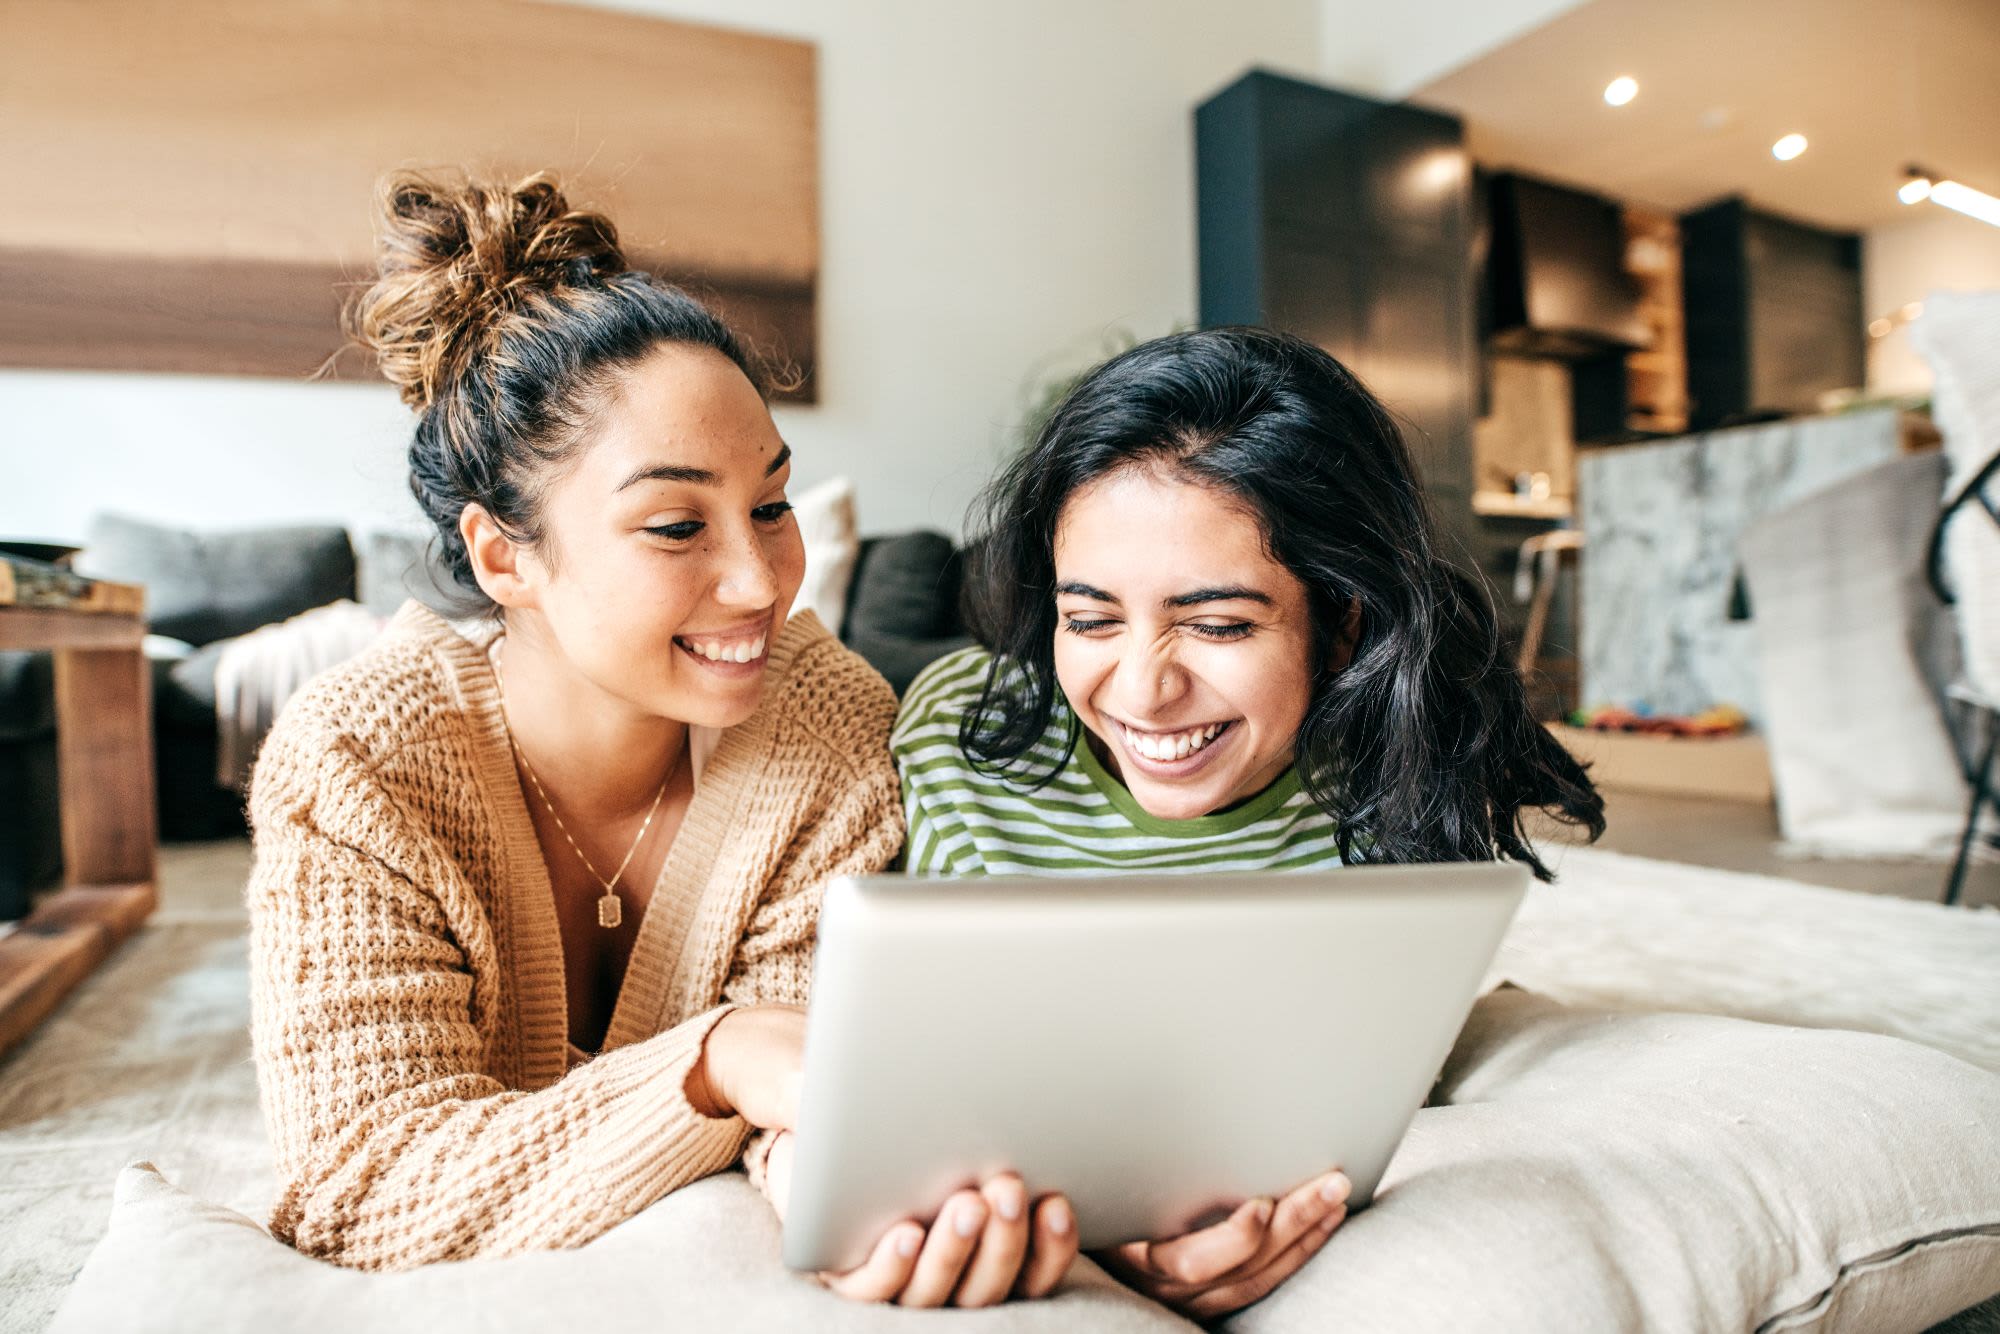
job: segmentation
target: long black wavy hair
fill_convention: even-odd
[[[1523,813],[1536,809],[1601,836],[1604,803],[1583,769],[1530,715],[1520,677],[1504,653],[1492,604],[1482,586],[1442,557],[1412,461],[1394,419],[1352,373],[1327,353],[1295,337],[1256,328],[1220,328],[1172,335],[1132,348],[1091,371],[1053,412],[1029,447],[988,487],[974,513],[965,596],[966,621],[995,658],[978,699],[961,722],[960,745],[976,766],[1037,787],[1055,771],[1036,773],[1029,751],[1050,726],[1060,691],[1054,667],[1056,529],[1065,501],[1079,489],[1122,468],[1148,467],[1237,496],[1259,515],[1268,549],[1307,589],[1312,624],[1313,684],[1294,748],[1302,785],[1337,823],[1341,857],[1369,863],[1514,859],[1551,878],[1528,838]],[[1360,613],[1347,664],[1337,670],[1353,607]]]

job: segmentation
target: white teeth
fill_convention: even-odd
[[[717,641],[696,641],[682,638],[679,642],[691,652],[710,661],[729,663],[746,663],[760,659],[764,655],[768,636],[761,636],[756,640],[727,645]]]
[[[1143,756],[1161,762],[1170,762],[1184,758],[1202,749],[1220,733],[1225,724],[1212,724],[1183,732],[1163,735],[1138,732],[1120,725],[1129,746]]]

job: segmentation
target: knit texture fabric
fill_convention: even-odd
[[[725,733],[705,766],[644,916],[600,1055],[570,1069],[563,955],[551,884],[513,760],[485,647],[413,601],[366,654],[318,678],[285,708],[259,758],[250,795],[256,857],[249,886],[254,1055],[280,1182],[270,1228],[304,1253],[355,1267],[384,1268],[582,1244],[684,1184],[732,1166],[746,1146],[746,1123],[697,1113],[683,1088],[710,1029],[733,1004],[805,1001],[821,890],[831,876],[880,870],[896,856],[904,831],[888,740],[896,700],[882,678],[804,613],[774,640],[758,713]],[[767,1145],[753,1145],[753,1178]]]

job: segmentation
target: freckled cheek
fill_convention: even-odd
[[[795,602],[805,576],[805,555],[802,537],[793,525],[789,530],[774,542],[769,556],[773,577],[777,585],[776,604],[782,614],[786,614]]]
[[[599,605],[608,632],[619,635],[636,650],[644,648],[660,654],[671,648],[672,638],[698,619],[703,583],[693,564],[677,568],[675,563],[657,560],[628,569],[623,578],[606,592]]]

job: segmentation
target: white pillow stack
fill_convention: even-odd
[[[848,593],[858,557],[859,545],[853,482],[843,476],[826,481],[802,493],[793,500],[794,512],[805,546],[806,576],[791,610],[794,616],[810,609],[831,634],[840,636]]]

